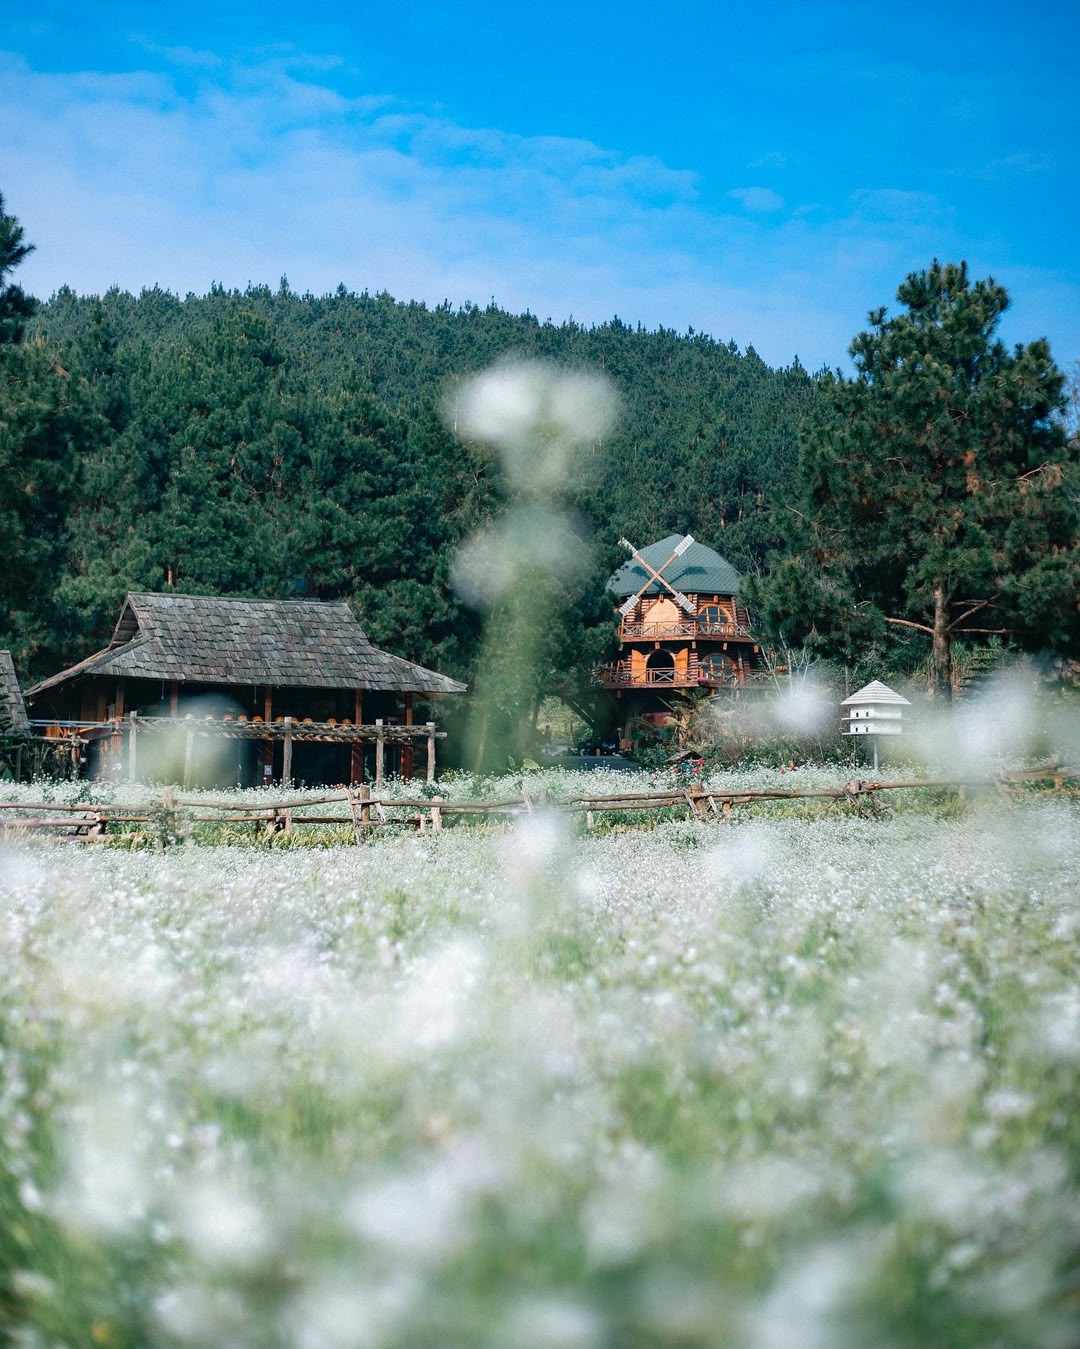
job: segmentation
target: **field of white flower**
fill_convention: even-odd
[[[945,1345],[1070,1349],[1080,1341],[1080,804],[1048,795],[1009,808],[986,802],[953,818],[905,810],[888,819],[743,817],[732,824],[678,822],[592,837],[542,813],[507,829],[382,836],[371,846],[296,850],[208,847],[136,851],[20,843],[0,853],[0,1319],[13,1345],[365,1348],[615,1349],[669,1345],[801,1349]]]

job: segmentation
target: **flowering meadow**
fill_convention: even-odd
[[[615,1349],[657,1346],[828,1349],[926,1345],[1073,1348],[1080,1339],[1080,802],[1050,791],[1008,806],[993,799],[865,817],[838,807],[790,818],[777,810],[586,833],[578,822],[541,813],[509,825],[380,834],[369,846],[109,848],[26,840],[0,851],[0,1324],[10,1344],[325,1349]]]

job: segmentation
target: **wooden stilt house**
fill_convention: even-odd
[[[466,691],[464,684],[373,647],[347,605],[309,600],[266,601],[163,593],[129,593],[108,647],[26,691],[31,721],[60,736],[78,735],[85,743],[87,772],[137,777],[140,762],[158,767],[162,757],[149,752],[158,734],[186,737],[184,768],[170,774],[176,779],[192,777],[193,742],[229,741],[231,753],[214,755],[216,779],[243,785],[276,781],[345,782],[396,772],[412,777],[415,751],[427,749],[428,774],[433,776],[435,728],[429,707],[439,699]]]
[[[619,656],[598,672],[599,683],[614,696],[613,719],[624,746],[632,742],[634,725],[639,719],[663,724],[672,718],[672,694],[704,689],[716,694],[739,691],[760,681],[763,662],[748,612],[738,599],[740,576],[722,556],[689,536],[671,535],[638,551],[626,539],[620,541],[632,555],[609,579],[608,588],[617,599]]]

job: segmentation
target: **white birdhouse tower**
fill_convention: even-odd
[[[855,736],[867,735],[873,737],[874,755],[874,770],[878,770],[878,737],[883,735],[896,736],[903,734],[903,707],[910,706],[910,701],[876,679],[844,700],[841,706],[848,709],[844,717],[848,724],[845,734]]]

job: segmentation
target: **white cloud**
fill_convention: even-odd
[[[783,205],[783,198],[773,190],[763,187],[754,186],[732,189],[726,194],[729,198],[737,200],[748,211],[756,213],[770,213],[779,210]]]
[[[255,65],[212,64],[202,52],[178,55],[182,79],[152,73],[41,75],[17,58],[0,58],[0,113],[7,143],[1,190],[38,249],[19,270],[23,285],[44,296],[65,282],[84,292],[159,284],[179,293],[276,281],[285,273],[295,289],[325,293],[341,283],[435,303],[496,300],[507,309],[594,323],[610,318],[704,331],[754,347],[774,364],[836,365],[871,306],[890,301],[903,274],[938,255],[957,256],[955,222],[946,206],[924,194],[875,188],[847,202],[785,205],[772,189],[752,186],[730,190],[743,211],[711,211],[700,201],[698,173],[576,139],[515,135],[497,129],[465,127],[376,90],[350,98],[328,83],[318,66],[278,54]],[[1064,324],[1076,288],[1066,288],[1057,308]]]

